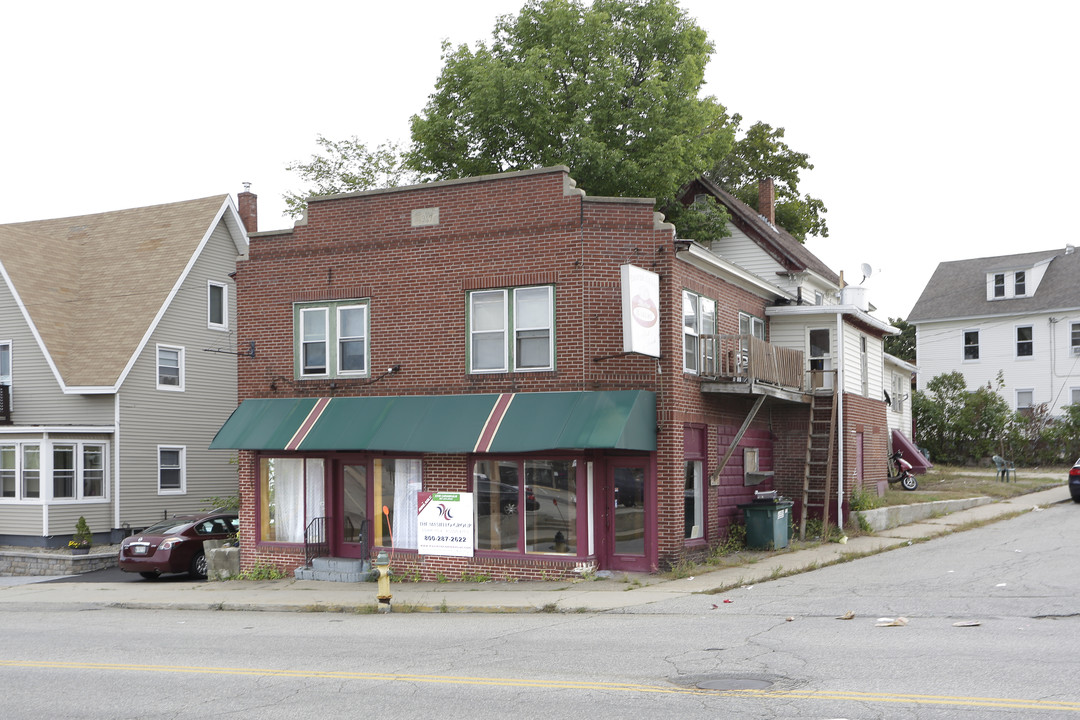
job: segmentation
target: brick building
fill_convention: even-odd
[[[364,559],[380,548],[392,550],[394,571],[429,579],[482,575],[497,578],[554,578],[587,566],[615,570],[663,570],[683,556],[704,553],[741,514],[737,507],[761,489],[802,487],[812,393],[803,390],[806,365],[801,349],[772,347],[764,338],[769,308],[798,302],[794,294],[691,241],[680,240],[647,199],[587,197],[561,167],[311,199],[307,217],[288,231],[255,233],[236,277],[239,340],[258,349],[240,364],[240,406],[211,446],[239,450],[242,564],[271,563],[291,570],[312,555]],[[432,492],[469,496],[471,547],[446,554],[426,550],[417,510]]]

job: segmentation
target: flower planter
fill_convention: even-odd
[[[89,548],[71,548],[71,555],[87,555],[89,552]]]

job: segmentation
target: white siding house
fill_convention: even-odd
[[[969,389],[988,385],[999,392],[1014,410],[1045,405],[1052,414],[1059,414],[1064,406],[1080,402],[1080,293],[1076,282],[1080,268],[1080,256],[1069,245],[1064,249],[941,263],[910,314],[909,321],[916,327],[919,389],[924,390],[931,379],[947,372],[961,371]]]
[[[224,196],[76,217],[0,225],[0,399],[5,400],[0,415],[0,544],[66,546],[79,516],[84,516],[97,542],[115,541],[130,529],[144,527],[165,515],[200,510],[208,497],[236,494],[236,472],[228,453],[207,450],[213,435],[236,406],[237,350],[243,343],[236,337],[232,274],[247,251],[247,232],[231,198]]]

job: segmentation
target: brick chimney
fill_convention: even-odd
[[[238,202],[238,211],[245,228],[248,233],[253,233],[257,232],[257,195],[250,192],[250,182],[243,182],[244,191],[238,194],[237,198]]]
[[[759,181],[758,210],[759,214],[765,217],[771,225],[775,225],[775,188],[773,178],[766,178]]]

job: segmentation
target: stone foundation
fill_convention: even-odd
[[[0,550],[0,576],[51,576],[74,575],[118,566],[118,550],[115,546],[114,547],[92,548],[87,555],[73,555],[68,552],[44,552],[31,550]]]

